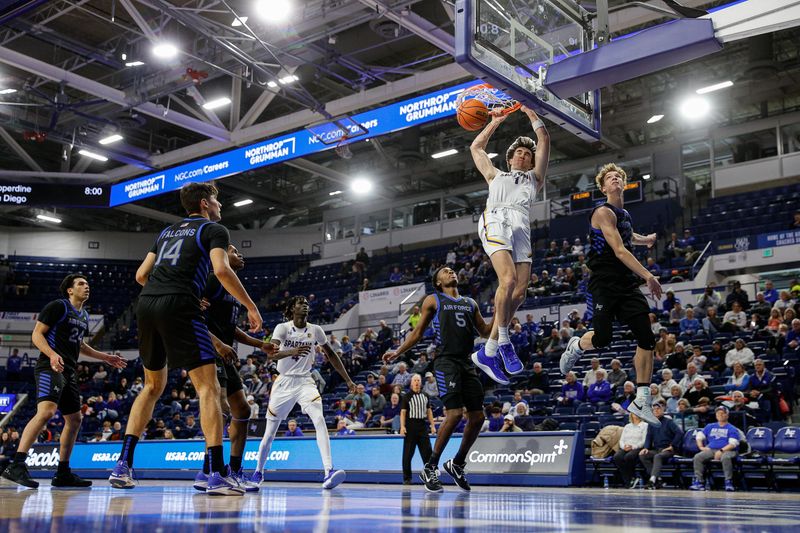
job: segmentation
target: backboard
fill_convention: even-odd
[[[597,89],[562,101],[544,87],[543,82],[548,67],[565,58],[579,54],[592,48],[591,24],[587,12],[573,0],[456,0],[456,61],[474,75],[535,109],[538,113],[581,138],[591,141],[600,138],[600,93]]]

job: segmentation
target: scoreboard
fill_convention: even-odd
[[[571,194],[569,199],[570,213],[573,214],[590,210],[606,201],[605,195],[598,189],[575,193]],[[623,199],[626,204],[641,201],[643,200],[643,189],[641,181],[635,181],[627,184],[623,193]]]
[[[6,181],[0,181],[0,206],[20,206],[63,207],[90,207],[101,208],[109,206],[110,192],[109,187],[100,185],[85,185],[38,182],[34,183],[25,183]]]

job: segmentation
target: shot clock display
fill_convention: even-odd
[[[580,212],[587,211],[605,202],[606,198],[599,189],[575,193],[571,194],[569,202],[570,208],[570,213],[574,214]],[[623,195],[623,199],[626,204],[641,201],[643,197],[642,181],[634,181],[626,185]]]

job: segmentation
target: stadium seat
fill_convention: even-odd
[[[769,488],[774,486],[772,478],[772,470],[769,461],[771,455],[773,451],[773,433],[771,429],[767,427],[752,427],[747,432],[746,438],[750,445],[752,453],[745,456],[739,456],[738,461],[742,469],[742,482],[746,490],[752,487],[754,483],[760,484],[762,483]]]
[[[780,481],[787,481],[789,486],[796,488],[800,482],[800,427],[792,426],[782,427],[775,435],[774,442],[774,456],[769,460],[772,471],[773,478],[776,488],[780,488]]]

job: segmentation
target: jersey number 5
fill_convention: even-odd
[[[457,325],[462,328],[467,326],[467,323],[463,312],[456,312],[455,315]]]
[[[183,238],[170,246],[167,251],[167,247],[170,243],[168,241],[163,244],[156,259],[155,265],[159,265],[162,261],[169,261],[172,266],[176,266],[178,260],[180,256],[183,243]]]

